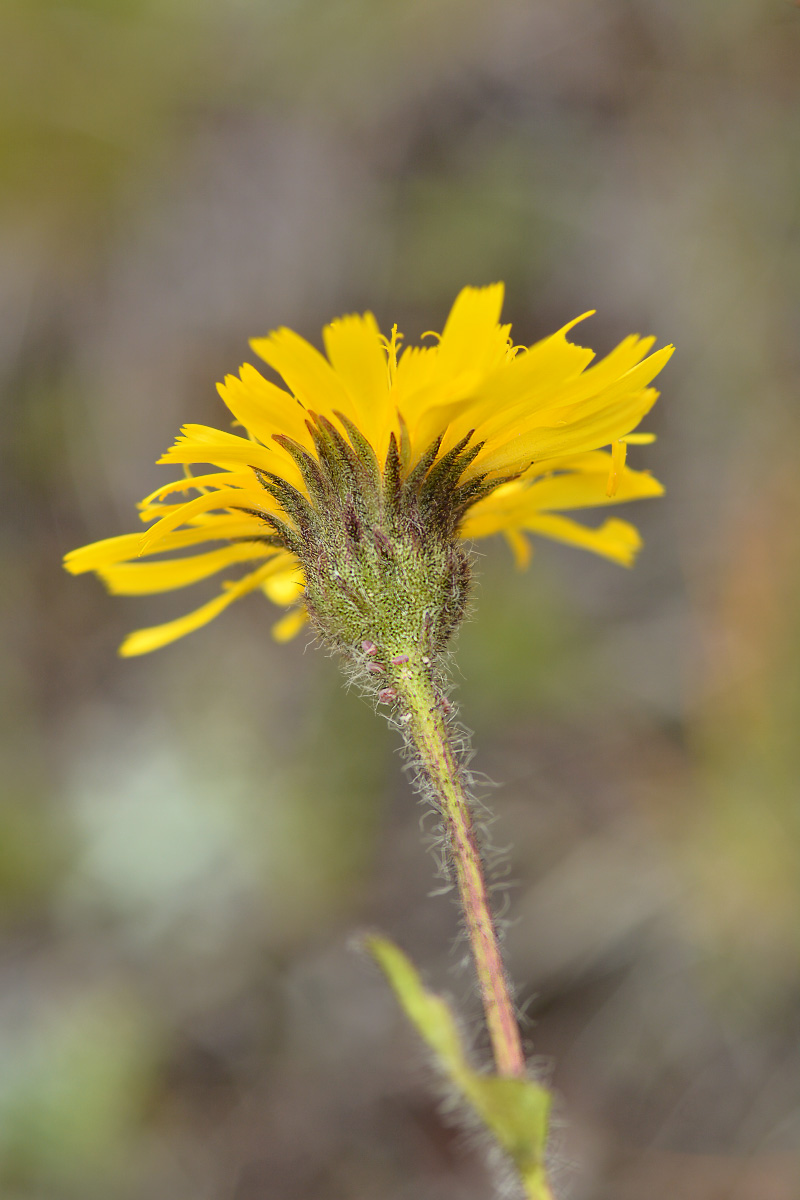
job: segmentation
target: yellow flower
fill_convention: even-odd
[[[116,595],[153,593],[187,586],[242,563],[250,569],[200,608],[175,621],[131,634],[120,649],[123,656],[147,653],[205,625],[233,601],[257,589],[291,610],[273,629],[279,640],[289,638],[304,624],[304,569],[292,547],[300,535],[292,496],[320,505],[308,486],[329,435],[346,452],[370,456],[378,471],[429,480],[436,467],[458,459],[458,508],[453,534],[468,540],[503,533],[523,566],[529,557],[528,532],[587,548],[627,567],[641,544],[634,526],[611,518],[595,529],[580,525],[564,512],[662,494],[661,485],[647,473],[630,469],[625,462],[626,444],[651,440],[649,435],[632,433],[659,396],[649,385],[673,352],[670,346],[650,354],[654,339],[631,335],[594,366],[594,353],[569,341],[566,336],[582,317],[527,349],[512,344],[509,325],[499,324],[503,285],[482,288],[466,288],[458,295],[442,332],[432,344],[401,350],[401,334],[383,337],[371,313],[334,320],[322,333],[327,357],[286,327],[251,342],[252,348],[286,382],[284,390],[248,364],[218,388],[241,434],[189,424],[159,462],[182,464],[187,476],[160,488],[139,506],[148,530],[96,542],[67,554],[64,565],[74,574],[94,570]],[[208,544],[220,545],[181,557],[141,560]]]

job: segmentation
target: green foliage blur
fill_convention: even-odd
[[[800,478],[797,465],[800,285],[800,8],[786,0],[699,0],[426,0],[6,0],[0,8],[0,493],[0,749],[0,1197],[13,1200],[477,1200],[491,1193],[480,1144],[465,1142],[438,1106],[434,1077],[379,974],[349,943],[354,929],[382,929],[461,1010],[477,1063],[487,1056],[451,899],[436,896],[435,829],[415,805],[391,734],[310,647],[272,643],[268,602],[251,597],[207,629],[147,659],[119,662],[114,651],[128,630],[167,619],[202,601],[200,594],[121,600],[59,568],[65,550],[134,528],[135,502],[167,477],[154,463],[184,421],[223,421],[213,383],[248,357],[247,338],[286,323],[314,340],[332,315],[368,308],[413,339],[441,323],[459,287],[505,279],[516,340],[529,343],[591,307],[599,312],[580,332],[601,353],[634,330],[677,344],[651,424],[660,440],[631,453],[666,482],[667,498],[629,508],[647,543],[634,572],[543,542],[523,575],[503,545],[481,545],[474,611],[458,642],[456,694],[496,820],[487,835],[501,848],[497,904],[508,907],[507,952],[533,1053],[563,1115],[554,1178],[576,1200],[797,1200],[800,1111]]]

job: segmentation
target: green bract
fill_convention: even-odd
[[[271,515],[263,518],[273,531],[274,541],[300,559],[305,579],[303,602],[321,640],[357,659],[363,657],[363,644],[372,645],[383,663],[409,650],[433,658],[443,650],[465,614],[471,579],[469,553],[456,534],[465,509],[480,496],[488,494],[506,480],[472,476],[465,484],[462,476],[483,447],[468,434],[450,451],[437,459],[441,439],[436,439],[408,475],[403,471],[404,445],[392,436],[385,468],[382,472],[372,448],[356,428],[339,413],[349,441],[323,416],[309,422],[316,456],[284,435],[275,438],[294,460],[302,476],[305,493],[273,474],[255,470],[263,486],[280,504],[292,523]]]

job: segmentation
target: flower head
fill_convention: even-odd
[[[242,565],[247,569],[204,605],[180,619],[130,635],[120,649],[124,656],[149,652],[203,626],[237,598],[258,589],[291,611],[274,627],[277,638],[289,638],[309,616],[323,637],[341,647],[387,642],[388,627],[441,649],[464,613],[470,566],[463,542],[497,533],[506,535],[521,566],[530,557],[529,532],[568,542],[630,566],[641,542],[634,526],[613,518],[591,529],[563,514],[576,508],[601,506],[662,494],[658,481],[625,465],[626,444],[652,440],[634,431],[659,394],[649,385],[673,351],[670,346],[650,354],[654,339],[631,335],[593,366],[593,353],[566,338],[579,319],[527,349],[514,345],[500,316],[504,288],[498,284],[459,293],[441,335],[425,346],[402,348],[402,334],[382,335],[372,314],[344,316],[323,329],[325,355],[285,327],[251,342],[253,349],[286,383],[282,389],[248,364],[218,387],[239,432],[188,424],[159,462],[184,465],[185,477],[160,487],[139,506],[148,530],[96,542],[66,555],[65,566],[75,574],[94,569],[114,594],[145,594],[180,588]]]

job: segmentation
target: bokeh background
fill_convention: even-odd
[[[213,384],[248,355],[246,339],[285,322],[314,340],[331,315],[368,308],[412,337],[439,326],[460,286],[505,278],[516,340],[529,343],[591,306],[599,313],[580,333],[602,352],[633,330],[677,344],[651,425],[660,440],[635,454],[667,483],[667,499],[629,507],[647,542],[633,573],[555,544],[539,544],[530,573],[517,574],[503,543],[482,545],[476,615],[459,640],[459,701],[490,780],[496,843],[510,845],[507,950],[534,1060],[559,1097],[554,1169],[561,1196],[580,1200],[795,1200],[800,1194],[800,938],[800,507],[798,387],[800,312],[800,9],[785,0],[138,0],[5,0],[0,11],[0,371],[2,379],[0,938],[0,1194],[8,1200],[476,1200],[492,1193],[480,1146],[451,1127],[422,1052],[377,973],[352,946],[353,932],[375,926],[395,938],[459,1005],[479,1058],[486,1053],[451,898],[429,896],[437,881],[392,736],[317,651],[270,642],[273,609],[252,597],[205,630],[147,659],[118,661],[114,650],[126,631],[183,612],[187,596],[111,600],[94,580],[63,575],[58,560],[72,546],[134,528],[134,502],[168,477],[152,464],[183,422],[224,419]]]

